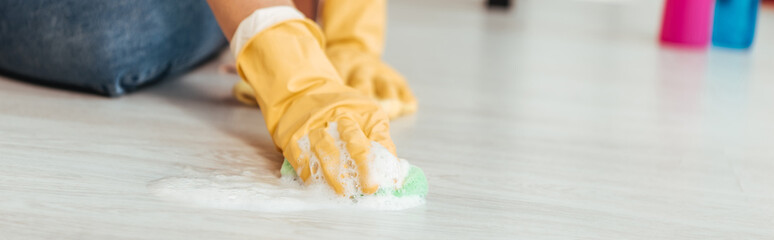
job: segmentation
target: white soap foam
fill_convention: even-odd
[[[336,195],[327,185],[315,184],[305,186],[291,178],[280,178],[266,170],[249,169],[238,171],[226,169],[197,169],[186,167],[184,176],[163,178],[152,182],[148,186],[151,192],[163,199],[196,207],[267,212],[280,212],[347,208],[377,210],[400,210],[414,207],[424,204],[424,198],[416,196],[403,197],[385,196],[366,196],[355,199],[346,198]]]
[[[189,166],[183,168],[183,176],[163,178],[152,182],[148,186],[151,192],[164,199],[197,207],[268,212],[278,212],[348,208],[378,210],[400,210],[414,207],[424,204],[425,198],[416,196],[397,197],[390,195],[349,198],[338,196],[325,182],[324,177],[320,172],[319,160],[311,153],[309,140],[305,137],[298,141],[305,153],[310,155],[310,163],[312,171],[312,179],[305,185],[297,179],[276,176],[277,169],[272,169],[264,163],[256,162],[236,162],[220,168],[205,168],[197,169]],[[370,154],[371,162],[369,169],[372,181],[378,183],[381,188],[387,190],[400,188],[410,168],[408,161],[396,158],[386,148],[373,141]],[[341,164],[340,173],[356,173],[356,166],[339,137],[336,124],[329,123],[328,133],[336,140],[341,152],[341,161],[347,164]],[[357,174],[346,174],[351,177],[343,179],[348,196],[358,196],[360,192]]]
[[[369,167],[370,178],[372,182],[376,183],[382,189],[386,189],[390,191],[398,189],[403,186],[403,182],[408,175],[410,168],[409,162],[403,159],[400,159],[395,156],[380,144],[376,142],[372,141],[369,156],[371,160]]]

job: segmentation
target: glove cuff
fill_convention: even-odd
[[[304,15],[294,7],[286,6],[276,6],[274,7],[262,8],[255,11],[241,22],[240,23],[230,43],[230,49],[234,56],[236,58],[240,52],[253,36],[274,25],[288,20],[297,19],[305,19]]]

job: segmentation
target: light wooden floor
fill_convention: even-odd
[[[451,0],[393,0],[391,4],[387,60],[409,78],[420,101],[420,113],[394,121],[391,129],[400,155],[425,169],[431,189],[425,206],[400,212],[382,212],[330,210],[281,214],[194,208],[163,201],[150,194],[146,186],[153,180],[179,174],[180,166],[234,168],[233,161],[253,160],[269,168],[278,168],[281,156],[274,151],[258,110],[238,105],[228,94],[235,77],[217,72],[221,59],[182,77],[116,100],[45,88],[0,78],[0,239],[199,239],[342,238],[483,239],[774,239],[774,11],[762,12],[756,48],[746,53],[725,50],[693,51],[659,46],[655,41],[661,6],[649,0],[611,1],[519,0],[514,12],[485,12],[479,1]]]

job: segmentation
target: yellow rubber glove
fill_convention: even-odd
[[[255,94],[252,88],[249,83],[242,79],[233,86],[232,93],[238,101],[247,105],[253,106],[257,106],[258,104],[256,100]]]
[[[263,30],[251,39],[237,56],[237,72],[255,91],[256,100],[261,109],[268,129],[276,145],[305,182],[326,181],[337,193],[347,196],[374,193],[380,186],[369,177],[372,171],[369,153],[376,142],[395,155],[395,148],[389,134],[389,118],[376,102],[356,90],[345,85],[323,51],[323,36],[316,24],[308,20],[297,19],[285,21]],[[339,150],[342,144],[349,154],[345,154]],[[327,127],[338,126],[334,130]]]
[[[327,42],[326,52],[330,60],[341,75],[347,85],[359,90],[368,96],[377,99],[391,118],[415,112],[417,108],[417,102],[404,77],[385,63],[380,59],[384,45],[384,36],[386,21],[386,0],[325,0],[321,18],[324,34]]]

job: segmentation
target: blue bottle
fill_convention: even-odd
[[[730,48],[745,49],[750,47],[754,39],[755,29],[760,0],[716,0],[714,23],[712,38],[712,45]]]

